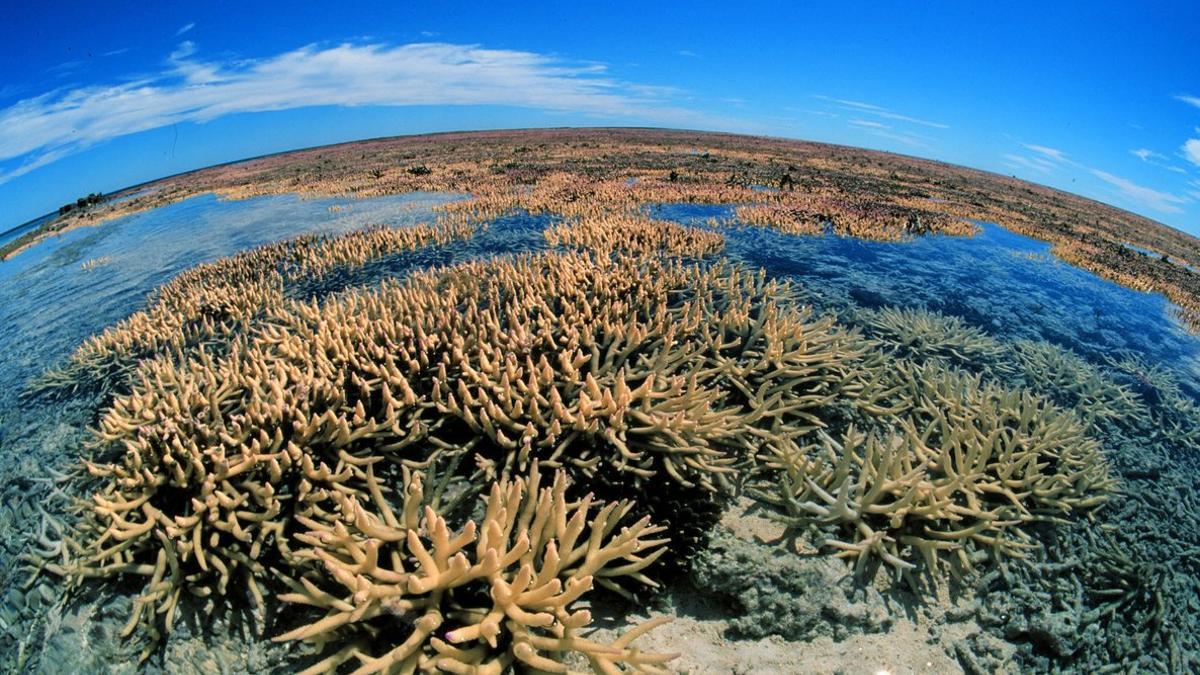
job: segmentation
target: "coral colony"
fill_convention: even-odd
[[[421,170],[380,168],[378,178],[331,175],[254,178],[267,191],[305,184],[318,191],[369,194],[385,191],[471,188],[472,198],[445,206],[434,224],[287,240],[196,267],[158,289],[147,308],[85,342],[66,363],[37,380],[37,396],[94,388],[106,393],[82,472],[93,486],[76,525],[31,560],[70,585],[125,578],[141,586],[123,634],[144,641],[144,658],[172,627],[189,597],[295,605],[290,624],[271,638],[312,644],[309,671],[498,673],[515,664],[538,671],[663,672],[675,655],[640,650],[636,640],[664,622],[654,618],[605,643],[589,638],[596,608],[587,598],[607,594],[638,606],[671,570],[684,567],[731,498],[747,495],[791,531],[814,532],[821,551],[848,560],[859,573],[878,568],[919,592],[989,561],[1019,563],[1036,544],[1027,530],[1089,516],[1111,499],[1117,486],[1092,431],[1099,424],[1144,414],[1127,387],[1072,375],[1087,365],[1054,348],[1030,342],[1011,349],[954,319],[927,312],[883,310],[866,319],[864,333],[802,305],[797,287],[716,258],[724,244],[721,227],[695,228],[648,218],[639,207],[655,201],[740,203],[739,218],[753,225],[806,233],[825,226],[851,236],[891,239],[921,232],[971,233],[959,206],[898,196],[873,205],[819,185],[809,193],[755,191],[709,172],[679,174],[639,167],[632,182],[592,176],[587,158],[630,151],[625,141],[598,150],[564,143],[546,151],[584,167],[521,178],[518,168],[486,183],[480,164],[459,160]],[[469,237],[492,218],[516,210],[558,217],[543,233],[549,251],[455,264],[358,286],[344,280],[366,264]],[[1074,388],[1053,401],[1044,394],[1068,379]],[[962,369],[995,363],[1000,379]],[[246,197],[248,181],[222,191]],[[681,514],[663,505],[696,504]]]

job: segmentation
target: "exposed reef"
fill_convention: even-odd
[[[646,129],[557,129],[547,130],[460,133],[373,140],[299,151],[191,172],[113,194],[108,202],[58,218],[0,250],[6,258],[47,236],[210,192],[232,199],[296,192],[309,195],[368,197],[418,191],[457,192],[510,203],[527,202],[534,212],[583,215],[573,202],[602,203],[613,213],[628,207],[669,201],[735,205],[743,222],[801,234],[827,232],[891,242],[925,234],[970,235],[978,230],[971,221],[987,221],[1052,244],[1056,256],[1127,286],[1162,293],[1182,308],[1179,318],[1195,331],[1200,325],[1200,246],[1192,237],[1139,216],[1083,198],[1002,176],[899,155],[782,139]]]
[[[588,217],[576,219],[547,228],[544,233],[547,243],[553,246],[563,246],[609,253],[616,251],[626,251],[635,253],[677,255],[699,258],[720,253],[724,247],[724,237],[719,233],[690,228],[668,221],[654,220],[638,214],[627,214],[618,216]]]
[[[272,244],[191,268],[156,290],[147,307],[81,344],[64,365],[47,371],[30,385],[30,394],[57,396],[87,388],[125,390],[136,365],[144,359],[169,353],[183,359],[202,347],[222,349],[234,335],[252,330],[268,311],[288,298],[302,298],[312,293],[312,287],[336,269],[349,270],[389,255],[472,236],[478,219],[485,215],[458,205],[435,224],[401,228],[375,227],[334,237],[304,236]]]
[[[590,611],[575,605],[596,583],[622,594],[621,580],[653,585],[641,571],[665,552],[663,530],[643,518],[635,523],[622,522],[632,506],[628,501],[610,502],[594,513],[590,497],[569,505],[566,499],[566,474],[558,471],[552,487],[542,487],[536,465],[529,477],[491,485],[481,520],[469,519],[456,533],[427,501],[418,474],[406,475],[398,514],[392,510],[377,483],[369,482],[370,504],[365,506],[352,496],[343,496],[342,512],[348,522],[320,523],[307,518],[301,521],[312,529],[296,538],[309,546],[298,554],[323,564],[328,577],[321,585],[305,580],[280,599],[327,610],[323,618],[279,636],[275,640],[304,640],[324,646],[331,643],[339,650],[304,671],[314,673],[331,670],[354,658],[361,662],[358,673],[399,672],[434,669],[449,672],[501,672],[517,664],[544,672],[566,672],[563,658],[579,653],[595,672],[666,672],[661,666],[677,655],[640,652],[631,642],[663,621],[657,619],[635,627],[610,644],[599,644],[581,636],[592,620]],[[409,631],[396,631],[397,618],[412,627]]]

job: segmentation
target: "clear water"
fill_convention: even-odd
[[[816,302],[834,310],[844,307],[922,307],[957,316],[995,336],[1006,339],[1044,339],[1097,360],[1120,350],[1130,350],[1151,361],[1175,368],[1195,368],[1200,342],[1171,317],[1171,304],[1160,295],[1129,290],[1055,259],[1048,244],[981,222],[982,232],[971,239],[931,235],[908,242],[875,242],[831,235],[816,237],[787,235],[761,228],[744,228],[726,233],[729,256],[801,282]],[[732,207],[672,203],[651,209],[655,216],[693,225],[734,216]]]
[[[11,400],[12,394],[49,364],[65,358],[82,340],[142,308],[149,292],[192,266],[273,241],[308,233],[337,234],[377,224],[402,225],[430,219],[432,207],[461,197],[420,193],[369,200],[303,199],[293,195],[263,197],[241,201],[224,201],[208,194],[92,227],[79,228],[49,239],[0,264],[0,354],[5,355],[0,370],[0,401]],[[96,265],[88,270],[83,267],[90,260]]]

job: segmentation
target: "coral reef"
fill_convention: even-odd
[[[403,282],[344,293],[322,304],[286,300],[268,307],[260,327],[235,337],[218,356],[201,346],[188,358],[155,357],[136,366],[131,392],[116,396],[95,427],[96,458],[87,468],[102,484],[85,506],[85,517],[65,545],[70,555],[45,567],[74,580],[129,575],[147,579],[125,632],[142,627],[152,637],[170,628],[181,593],[216,597],[237,585],[261,602],[263,580],[293,579],[304,564],[289,533],[296,522],[321,523],[346,495],[370,494],[375,462],[421,469],[440,459],[474,468],[473,481],[519,477],[536,461],[591,481],[625,475],[635,493],[664,478],[684,488],[727,490],[764,436],[796,436],[822,424],[815,412],[843,393],[852,397],[869,389],[851,362],[858,355],[855,337],[786,303],[787,287],[729,265],[700,267],[648,258],[551,254],[461,265],[414,274]]]
[[[819,443],[801,445],[787,438],[767,442],[763,476],[754,495],[779,509],[779,518],[791,528],[829,530],[835,534],[819,543],[852,560],[860,571],[875,557],[901,573],[916,569],[919,560],[935,581],[940,560],[952,561],[952,571],[971,569],[975,550],[994,558],[1022,557],[1031,544],[1018,525],[1040,520],[1057,520],[1072,513],[1088,513],[1104,503],[1115,485],[1097,443],[1085,435],[1085,428],[1076,418],[1031,395],[981,383],[980,377],[932,366],[908,366],[898,362],[896,372],[901,384],[896,396],[899,429],[884,433],[865,433],[849,427],[839,440],[821,431]]]
[[[304,236],[268,245],[186,270],[156,291],[147,307],[84,342],[63,366],[49,370],[30,384],[31,393],[55,395],[77,391],[82,387],[122,388],[140,360],[166,354],[182,357],[203,346],[222,345],[234,335],[250,330],[266,311],[286,298],[302,294],[308,285],[337,268],[352,268],[389,255],[471,236],[476,226],[471,215],[454,215],[433,224],[401,228],[371,228],[334,237]]]
[[[1018,379],[1024,386],[1064,408],[1070,409],[1087,424],[1116,424],[1128,426],[1147,418],[1149,411],[1131,389],[1114,381],[1099,368],[1072,352],[1043,341],[1020,340],[1009,345],[1012,360],[1019,368]]]
[[[1200,247],[1189,237],[1152,221],[1080,197],[996,175],[909,157],[780,139],[659,130],[607,129],[484,132],[382,139],[300,151],[202,170],[116,194],[91,208],[66,214],[0,248],[6,259],[51,234],[94,224],[211,191],[231,200],[267,194],[296,193],[325,196],[366,197],[418,191],[470,192],[480,213],[528,206],[531,212],[575,216],[598,210],[616,214],[647,203],[680,202],[738,205],[745,222],[805,234],[829,229],[842,235],[894,241],[926,233],[969,236],[978,230],[971,220],[988,221],[1053,244],[1057,256],[1128,286],[1158,291],[1182,307],[1181,319],[1195,331],[1200,297]],[[1157,253],[1151,256],[1126,245]]]
[[[1003,344],[983,331],[967,324],[960,318],[922,309],[888,307],[867,314],[864,323],[870,333],[882,339],[893,352],[903,357],[924,362],[931,359],[962,368],[977,369],[986,367],[1005,368],[1005,350]]]
[[[734,628],[749,636],[757,616],[786,612],[746,579],[721,575],[721,555],[751,558],[722,539],[708,546],[709,532],[730,498],[745,488],[790,529],[863,571],[881,564],[917,589],[921,577],[980,570],[983,561],[1043,563],[1041,546],[1053,529],[1093,517],[1117,487],[1096,435],[1145,424],[1142,406],[1153,396],[1046,344],[1003,344],[956,318],[912,310],[863,311],[869,338],[801,305],[796,287],[728,262],[697,260],[720,250],[720,235],[635,215],[636,199],[567,199],[587,183],[558,174],[525,193],[492,192],[448,207],[456,224],[284,242],[195,269],[163,288],[122,345],[81,369],[121,373],[127,383],[99,414],[86,466],[93,487],[75,529],[49,528],[35,564],[77,585],[89,579],[125,578],[141,588],[122,633],[160,640],[193,596],[210,599],[208,608],[243,593],[265,608],[277,600],[316,607],[322,614],[278,637],[317,644],[312,671],[358,668],[362,672],[439,668],[465,672],[499,672],[510,665],[558,671],[586,664],[601,672],[660,669],[671,655],[643,653],[632,644],[654,621],[604,645],[581,635],[591,620],[580,597],[594,585],[640,603],[668,568],[726,591],[746,613]],[[471,261],[335,293],[312,292],[326,275],[404,250],[469,234],[476,222],[511,210],[568,215],[544,237],[574,250]],[[794,637],[821,634],[812,616],[851,596],[813,593],[779,629]],[[796,583],[828,580],[830,567],[817,576],[780,549],[767,561]],[[855,624],[854,630],[879,630],[887,621],[868,612]],[[1181,394],[1160,382],[1154,401]],[[552,486],[542,486],[539,471],[556,472]],[[1132,359],[1107,370],[1135,370]]]
[[[1193,395],[1189,395],[1180,387],[1178,375],[1165,367],[1150,363],[1130,351],[1106,356],[1106,365],[1148,408],[1148,414],[1142,417],[1139,429],[1147,438],[1160,439],[1177,456],[1189,463],[1200,463],[1200,454],[1196,450],[1200,445],[1200,407]]]
[[[571,505],[566,499],[566,474],[558,471],[552,487],[542,487],[536,465],[529,477],[491,485],[482,519],[467,521],[456,533],[425,499],[419,473],[407,476],[398,513],[392,510],[376,484],[370,486],[371,500],[367,507],[352,495],[341,498],[340,518],[331,525],[304,519],[311,531],[296,538],[312,546],[297,553],[324,566],[323,584],[304,580],[281,599],[324,609],[323,618],[274,638],[337,645],[338,651],[304,671],[312,673],[331,671],[352,658],[362,662],[357,673],[400,672],[434,669],[450,672],[499,673],[517,664],[543,672],[567,672],[564,657],[580,653],[596,672],[667,672],[660,666],[675,656],[642,652],[630,644],[661,621],[653,621],[634,628],[610,645],[588,641],[581,633],[591,622],[591,611],[575,608],[576,602],[596,584],[621,592],[621,579],[652,585],[640,571],[665,552],[662,528],[651,525],[647,518],[617,529],[632,506],[627,502],[610,502],[595,513],[590,497]]]
[[[788,234],[815,235],[831,232],[838,235],[882,241],[901,241],[919,235],[938,233],[954,236],[971,236],[978,232],[978,227],[953,213],[935,210],[940,206],[929,203],[919,205],[910,199],[894,199],[884,202],[836,193],[787,191],[771,195],[771,203],[739,206],[736,211],[737,219],[747,224],[774,229]]]
[[[718,253],[724,248],[724,238],[721,234],[687,227],[668,221],[655,220],[636,214],[624,214],[599,217],[586,217],[561,223],[546,229],[543,236],[551,246],[566,246],[602,252],[622,251],[647,254],[656,253],[700,258]]]

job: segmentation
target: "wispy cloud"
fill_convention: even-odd
[[[804,108],[792,107],[787,107],[786,110],[793,112],[823,117],[836,118],[841,117],[838,113]]]
[[[1034,144],[1022,143],[1021,145],[1027,149],[1045,156],[1059,163],[1069,163],[1070,161],[1063,151],[1050,147]]]
[[[1048,162],[1041,158],[1031,158],[1014,154],[1004,154],[1003,158],[1011,168],[1026,168],[1041,173],[1048,173],[1053,170],[1053,166]]]
[[[195,22],[190,22],[178,29],[175,35],[176,37],[181,36],[187,33],[192,30],[195,26]]]
[[[1181,213],[1183,209],[1179,205],[1188,203],[1189,199],[1167,192],[1163,192],[1137,184],[1127,179],[1074,160],[1064,151],[1050,146],[1021,142],[1020,146],[1034,154],[1029,156],[1010,154],[1002,155],[1003,164],[1013,169],[1023,168],[1045,174],[1066,170],[1073,180],[1080,172],[1092,175],[1116,189],[1111,195],[1149,209],[1166,213]],[[1172,170],[1178,169],[1159,162],[1166,157],[1154,151],[1142,148],[1129,151],[1143,161]]]
[[[712,120],[670,104],[664,95],[671,90],[640,87],[609,77],[603,64],[575,64],[532,52],[486,49],[471,45],[421,43],[398,46],[379,44],[346,44],[330,47],[309,46],[268,58],[230,62],[206,61],[197,57],[195,45],[183,41],[168,60],[162,72],[138,80],[109,85],[59,90],[23,100],[0,110],[0,182],[112,138],[182,122],[203,122],[234,113],[272,111],[311,106],[503,105],[604,116],[625,116],[656,123],[704,125]]]
[[[854,100],[840,99],[816,94],[815,98],[827,101],[847,110],[853,110],[865,114],[891,120],[911,123],[932,128],[947,129],[949,125],[904,115],[879,105]]]
[[[881,129],[875,129],[870,132],[874,135],[892,140],[914,148],[928,149],[929,146],[922,138],[912,134],[904,133],[897,133]]]
[[[1175,99],[1193,106],[1199,108],[1200,108],[1200,97],[1196,96],[1182,94],[1174,96]]]
[[[1184,199],[1175,195],[1138,185],[1128,180],[1097,169],[1089,170],[1094,176],[1115,187],[1121,195],[1139,204],[1158,211],[1168,213],[1179,213],[1183,210],[1177,205],[1187,203]]]
[[[859,119],[852,119],[847,123],[854,125],[867,128],[880,129],[889,129],[889,125],[874,121]]]
[[[1144,148],[1138,148],[1130,151],[1132,155],[1137,157],[1144,162],[1175,173],[1182,174],[1187,174],[1186,170],[1178,166],[1167,163],[1169,159],[1167,156],[1152,150]]]
[[[691,58],[701,58],[699,54],[693,51],[685,49],[675,51],[677,55],[686,57]]]

